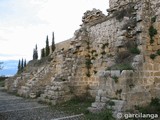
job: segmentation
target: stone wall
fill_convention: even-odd
[[[159,54],[160,44],[159,38],[160,26],[159,0],[155,0],[149,1],[145,0],[141,1],[133,0],[129,1],[121,0],[110,0],[110,7],[108,17],[98,10],[94,9],[91,11],[87,11],[82,18],[83,22],[80,29],[76,31],[72,39],[58,44],[56,46],[56,50],[47,58],[37,61],[31,61],[24,72],[15,76],[16,77],[11,78],[6,81],[6,88],[10,91],[15,91],[19,94],[28,97],[39,97],[39,100],[54,104],[68,100],[74,96],[88,93],[92,96],[96,98],[90,110],[95,110],[103,107],[109,100],[113,100],[117,106],[121,106],[121,109],[115,107],[115,110],[129,109],[136,105],[145,105],[150,102],[152,97],[160,97],[160,58]]]

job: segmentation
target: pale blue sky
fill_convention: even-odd
[[[38,48],[39,50],[43,47],[45,46],[46,35],[49,35],[49,39],[51,43],[51,37],[53,30],[55,33],[55,39],[56,43],[70,38],[73,37],[74,31],[80,27],[78,26],[82,23],[81,20],[83,14],[86,10],[90,10],[94,8],[96,8],[102,10],[104,14],[107,14],[106,10],[108,7],[108,0],[0,0],[0,56],[0,61],[5,60],[11,60],[25,58],[28,60],[32,59],[32,52],[35,45],[36,44],[38,44]]]

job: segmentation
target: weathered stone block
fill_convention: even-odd
[[[137,14],[136,19],[137,23],[138,22],[142,21],[142,16],[139,14]]]
[[[124,45],[126,38],[125,36],[119,36],[115,42],[115,47],[119,47]]]
[[[123,108],[126,103],[125,101],[119,100],[111,100],[116,104],[111,108],[115,111],[122,112],[124,109]]]
[[[154,80],[155,84],[156,84],[160,83],[160,77],[155,77]]]
[[[125,78],[128,77],[132,77],[133,73],[133,70],[124,70],[121,72],[121,76]]]
[[[94,103],[93,102],[91,106],[95,108],[104,108],[106,104],[107,103],[95,102]]]
[[[120,70],[111,70],[111,77],[115,77],[113,76],[119,77],[120,75]]]
[[[56,105],[57,104],[57,100],[50,100],[50,101],[52,105]]]
[[[110,100],[108,99],[110,98],[105,97],[101,97],[101,102],[105,103]]]
[[[126,30],[122,30],[117,32],[117,36],[124,36],[127,31]]]
[[[105,91],[101,89],[99,89],[98,92],[98,96],[103,97],[104,95],[104,98],[107,94],[106,91]]]
[[[143,55],[136,55],[133,60],[134,62],[138,62],[141,63],[145,60],[144,59]]]
[[[101,77],[105,77],[110,76],[111,72],[110,71],[106,71],[102,70],[100,71],[98,71],[97,75]]]
[[[155,71],[154,76],[159,76],[160,78],[160,72],[156,72]]]
[[[100,102],[101,98],[100,96],[96,96],[95,100],[96,102]]]
[[[36,98],[36,93],[30,93],[29,96],[31,98]]]

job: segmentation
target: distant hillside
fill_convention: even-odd
[[[3,62],[2,67],[3,65],[3,68],[0,72],[0,76],[12,76],[16,74],[17,70],[18,60],[9,60],[5,61],[1,61]]]

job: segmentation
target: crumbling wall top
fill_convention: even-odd
[[[119,7],[119,6],[127,4],[131,2],[136,2],[140,0],[109,0],[109,6],[111,9],[115,7]]]
[[[85,12],[83,18],[82,16],[82,20],[83,24],[91,23],[96,21],[105,17],[106,16],[102,13],[103,12],[98,9],[95,9],[94,7],[94,9],[90,11],[91,10],[89,10]]]

